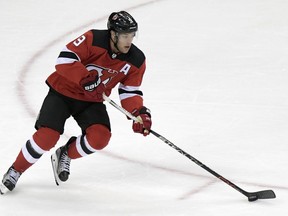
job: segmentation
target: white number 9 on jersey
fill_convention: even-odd
[[[86,38],[83,34],[82,36],[75,40],[73,43],[75,46],[79,46]]]

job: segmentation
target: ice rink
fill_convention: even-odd
[[[143,137],[133,133],[130,121],[120,112],[108,104],[113,134],[109,145],[103,150],[87,157],[72,161],[70,180],[59,187],[54,184],[50,156],[55,147],[21,176],[14,191],[0,197],[0,214],[4,216],[72,215],[127,216],[184,216],[188,215],[199,216],[288,216],[288,12],[288,1],[282,0],[130,0],[81,1],[31,0],[0,0],[1,33],[0,38],[0,58],[1,66],[0,79],[1,109],[0,179],[15,159],[21,148],[34,132],[34,122],[48,88],[45,82],[48,75],[54,71],[54,66],[59,53],[66,44],[92,28],[104,29],[109,15],[112,11],[126,10],[132,14],[139,24],[139,33],[134,42],[146,54],[147,68],[142,89],[144,93],[145,105],[152,110],[153,129],[196,158],[243,189],[251,192],[271,189],[276,193],[277,199],[261,200],[251,203],[242,194],[225,184],[154,136]],[[66,130],[56,147],[63,145],[71,135],[79,136],[80,130],[72,118],[66,122]],[[119,104],[117,88],[110,97]]]

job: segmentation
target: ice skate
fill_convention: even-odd
[[[3,179],[0,186],[0,192],[1,194],[5,194],[6,192],[11,191],[15,188],[16,185],[18,180],[22,173],[19,172],[15,170],[13,166],[11,166],[5,174],[4,173]]]
[[[51,156],[51,161],[53,169],[55,180],[56,184],[59,185],[60,181],[63,182],[67,181],[69,177],[70,173],[70,164],[71,160],[68,155],[68,150],[69,146],[72,142],[76,140],[76,137],[71,137],[67,143],[67,144],[57,149],[55,153],[52,155]]]

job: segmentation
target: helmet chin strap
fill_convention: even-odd
[[[116,32],[114,37],[115,41],[111,38],[112,41],[114,46],[120,54],[121,52],[118,47],[118,32]]]

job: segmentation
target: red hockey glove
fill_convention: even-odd
[[[151,114],[149,109],[143,106],[138,109],[136,109],[131,113],[140,120],[138,121],[140,122],[133,121],[133,123],[132,128],[135,133],[140,133],[146,136],[150,133],[150,130],[152,125]]]
[[[101,81],[101,80],[98,75],[98,73],[95,73],[91,72],[90,75],[84,78],[80,81],[80,85],[82,86],[84,90],[84,94],[88,97],[95,99],[99,102],[103,102],[104,100],[102,96],[102,95],[105,90],[105,86]]]

